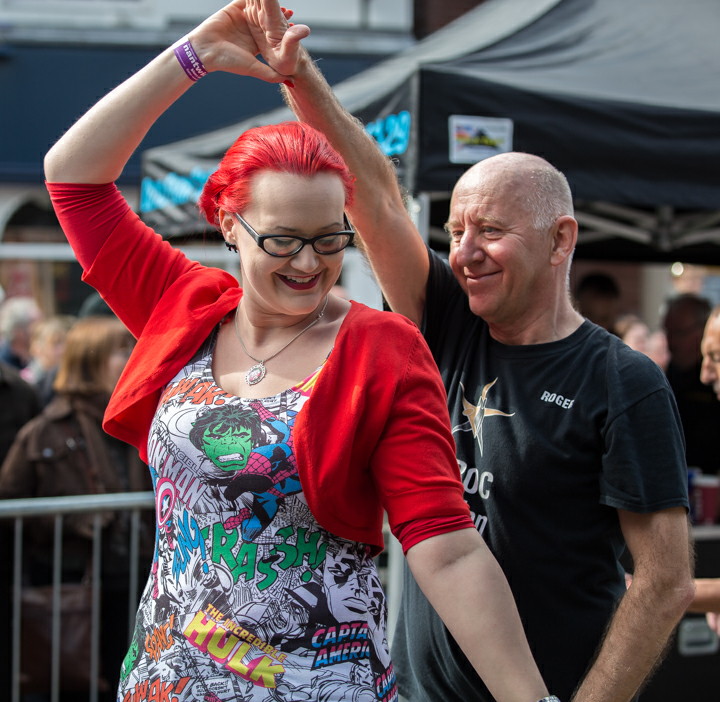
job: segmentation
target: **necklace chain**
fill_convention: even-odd
[[[264,359],[257,359],[249,353],[240,335],[238,323],[238,317],[240,306],[236,307],[236,312],[234,320],[234,328],[236,336],[245,354],[254,361],[256,365],[252,366],[245,375],[245,382],[250,386],[254,385],[262,381],[266,375],[266,369],[265,364],[277,356],[291,344],[307,331],[320,321],[324,314],[328,303],[329,296],[326,296],[325,301],[320,311],[313,321],[301,330],[276,352]]]

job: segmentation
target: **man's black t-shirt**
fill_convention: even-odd
[[[567,701],[589,665],[625,585],[619,560],[624,548],[616,510],[647,512],[688,505],[684,449],[675,402],[662,371],[651,361],[588,320],[563,341],[525,346],[507,346],[492,340],[486,323],[469,310],[467,299],[446,263],[432,254],[423,330],[444,379],[465,493],[476,524],[503,569],[511,586],[532,651],[549,690]],[[489,702],[492,698],[407,571],[401,614],[393,645],[393,656],[403,696],[412,702]],[[448,583],[448,598],[453,596],[452,583]]]

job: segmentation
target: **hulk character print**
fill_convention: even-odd
[[[291,426],[296,413],[288,412],[288,422],[281,421],[259,402],[253,401],[247,409],[234,405],[222,405],[209,408],[198,416],[189,435],[190,441],[216,466],[226,472],[236,472],[223,494],[230,501],[239,500],[241,506],[237,514],[227,519],[223,525],[227,530],[239,527],[242,539],[249,542],[262,534],[277,513],[280,504],[287,496],[301,492],[301,486],[292,449]],[[261,426],[265,422],[277,439],[275,443],[258,444],[265,436]]]
[[[227,472],[243,470],[247,465],[252,448],[258,444],[262,437],[260,418],[254,410],[234,405],[223,405],[209,409],[195,421],[189,437],[194,446],[200,449],[209,460],[220,469]]]

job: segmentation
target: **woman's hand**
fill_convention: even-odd
[[[47,154],[44,162],[46,179],[51,182],[108,183],[116,180],[130,157],[156,120],[192,85],[170,47],[100,100],[67,131]],[[309,28],[301,26],[288,27],[288,19],[293,13],[281,8],[275,0],[234,0],[192,30],[188,35],[196,53],[208,71],[222,71],[255,77],[270,83],[285,82],[295,69],[301,51],[300,40],[309,34]],[[263,55],[270,65],[260,60],[258,55]]]
[[[306,25],[289,25],[288,21],[293,13],[279,5],[277,0],[235,0],[211,16],[188,35],[207,71],[222,71],[254,77],[272,83],[284,82],[294,73],[300,54],[300,41],[311,33]],[[257,56],[262,56],[268,63],[263,63]]]

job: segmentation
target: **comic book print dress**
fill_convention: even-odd
[[[293,422],[312,390],[318,371],[298,386],[273,397],[251,400],[227,394],[214,381],[211,370],[213,337],[166,387],[159,403],[149,437],[149,462],[155,489],[157,525],[156,550],[150,575],[140,603],[133,638],[121,672],[117,701],[218,702],[369,702],[397,700],[397,691],[386,639],[386,603],[376,568],[365,545],[342,539],[320,528],[304,499],[293,452]]]

